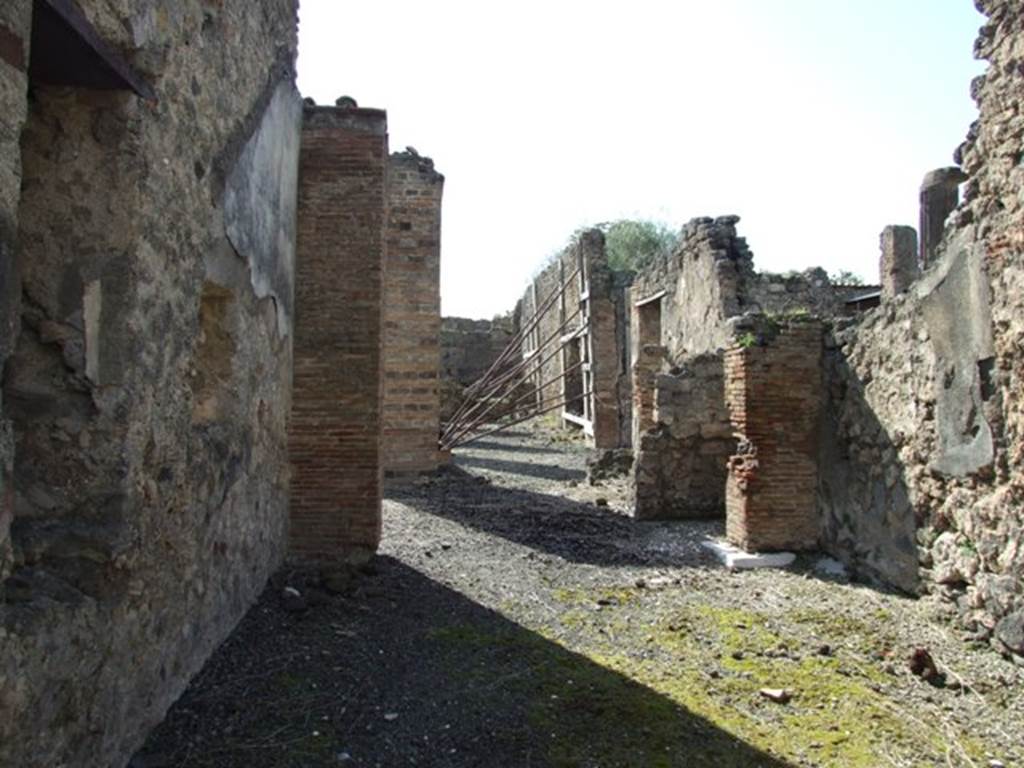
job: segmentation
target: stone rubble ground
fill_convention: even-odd
[[[188,689],[133,762],[134,768],[166,766],[608,766],[1014,766],[1024,762],[1024,672],[985,646],[972,646],[950,629],[944,607],[929,599],[915,600],[849,581],[841,569],[821,566],[821,557],[801,556],[790,569],[729,572],[700,545],[723,531],[721,522],[636,523],[627,516],[628,488],[621,478],[587,482],[585,447],[561,433],[541,429],[488,438],[459,451],[453,468],[388,491],[380,556],[358,573],[282,571]],[[919,648],[933,661],[939,674],[917,677],[909,667]]]

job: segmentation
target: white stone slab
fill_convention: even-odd
[[[784,568],[793,563],[796,557],[794,553],[788,552],[764,553],[748,553],[722,540],[712,539],[702,542],[702,546],[709,550],[729,569]]]

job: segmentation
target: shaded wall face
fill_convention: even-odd
[[[456,411],[462,401],[462,394],[465,388],[482,377],[505,349],[512,338],[512,318],[499,318],[492,321],[450,317],[445,317],[441,320],[440,343],[441,364],[440,377],[441,403],[441,421],[446,423]]]
[[[30,40],[31,4],[28,0],[15,0],[0,7],[0,128],[0,371],[14,347],[19,328],[20,284],[17,271],[15,248],[22,173],[19,137],[27,115],[27,73]],[[3,394],[0,390],[0,580],[7,576],[13,564],[13,552],[9,536],[13,515],[14,490],[13,481],[14,436],[5,412]]]
[[[989,18],[975,49],[991,63],[984,79],[974,83],[980,114],[969,140],[956,153],[969,177],[965,202],[952,217],[938,256],[911,289],[835,336],[830,391],[836,441],[828,450],[842,460],[821,480],[828,545],[855,564],[905,588],[935,591],[955,602],[962,624],[1005,651],[1024,655],[1024,550],[1018,545],[1024,532],[1024,411],[1019,394],[1024,384],[1024,356],[1019,343],[1024,327],[1024,234],[1020,228],[1024,171],[1017,161],[1022,153],[1021,108],[1024,74],[1016,64],[1024,43],[1024,14],[1017,0],[989,0],[979,5]],[[885,559],[900,563],[897,574],[885,569]]]
[[[382,307],[386,221],[387,134],[385,113],[377,110],[318,107],[305,109],[299,171],[294,390],[289,442],[292,471],[290,550],[296,557],[328,560],[365,559],[377,549],[381,531]]]
[[[724,396],[722,356],[709,354],[690,358],[674,373],[653,374],[650,378],[652,425],[640,431],[638,442],[634,447],[636,456],[635,471],[636,517],[640,519],[685,519],[722,517],[725,504],[726,462],[735,446]]]
[[[821,448],[819,501],[824,545],[860,573],[913,593],[918,587],[918,558],[913,487],[927,472],[927,465],[914,456],[911,443],[922,445],[934,417],[934,354],[927,343],[913,342],[917,335],[923,335],[923,327],[908,316],[888,325],[878,311],[866,315],[857,331],[827,336],[824,361],[826,384]],[[925,395],[907,397],[908,391]]]
[[[434,170],[432,160],[408,153],[391,155],[388,170],[388,212],[383,297],[383,399],[382,462],[386,476],[402,476],[437,469],[440,404],[439,387],[440,346],[440,253],[442,176]]]
[[[13,563],[0,616],[6,634],[0,652],[0,763],[7,765],[122,764],[257,595],[284,555],[287,506],[286,433],[291,371],[291,284],[299,98],[292,85],[296,12],[292,0],[262,0],[259,4],[183,2],[159,10],[133,3],[79,3],[102,37],[126,56],[158,95],[148,102],[127,91],[99,91],[33,83],[33,100],[20,138],[22,174],[16,257],[22,279],[16,336],[4,369],[4,414],[11,423],[15,446],[11,489]],[[0,147],[0,166],[11,168],[10,146]]]

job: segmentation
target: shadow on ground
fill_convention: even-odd
[[[507,453],[545,454],[550,455],[565,455],[566,451],[564,447],[557,448],[531,444],[518,444],[492,439],[487,440],[479,439],[467,444],[473,450],[495,450]],[[503,437],[509,437],[508,433],[501,433]]]
[[[610,508],[579,502],[559,496],[522,489],[498,486],[457,467],[449,467],[427,483],[388,489],[388,497],[421,512],[442,517],[571,562],[611,566],[691,566],[716,562],[699,544],[707,537],[720,534],[724,527],[722,521],[640,522]]]
[[[545,455],[530,463],[480,457],[475,450],[481,446],[476,442],[426,484],[388,490],[388,497],[415,508],[569,561],[604,566],[661,566],[665,567],[706,566],[720,567],[719,561],[700,545],[709,538],[725,538],[724,518],[638,521],[620,511],[570,499],[557,494],[562,488],[553,484],[550,493],[495,485],[472,470],[480,469],[542,479],[557,483],[586,478],[584,470],[554,464],[558,457]],[[857,578],[840,567],[838,571],[822,570],[818,565],[822,552],[801,553],[787,570],[822,581],[844,583],[855,580],[883,594],[906,594],[871,578]],[[533,450],[533,446],[508,440],[502,433],[486,443],[485,449],[506,452]],[[569,464],[578,464],[580,457],[552,447],[541,451],[562,456]]]
[[[502,459],[486,458],[474,455],[459,456],[458,462],[459,466],[484,469],[504,473],[541,478],[556,481],[584,480],[587,476],[585,470],[569,468],[555,464],[513,461]]]
[[[785,768],[788,764],[763,753],[661,695],[517,625],[390,557],[377,558],[373,574],[358,577],[349,596],[323,596],[317,605],[301,613],[287,613],[280,597],[284,583],[280,575],[182,696],[136,758],[136,764],[204,768],[304,768],[324,766],[487,766],[491,768],[539,766],[647,767],[696,766]]]

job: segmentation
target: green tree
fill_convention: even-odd
[[[606,222],[596,226],[605,233],[608,264],[614,270],[637,270],[647,265],[659,255],[670,251],[678,244],[679,234],[662,223],[646,220],[621,219],[611,222]]]
[[[578,241],[584,232],[591,229],[597,229],[604,233],[607,259],[611,270],[640,270],[660,254],[671,252],[679,242],[679,233],[661,223],[647,220],[620,219],[615,221],[579,227],[573,233],[565,247],[548,255],[532,274],[534,278],[558,259],[564,248]]]

